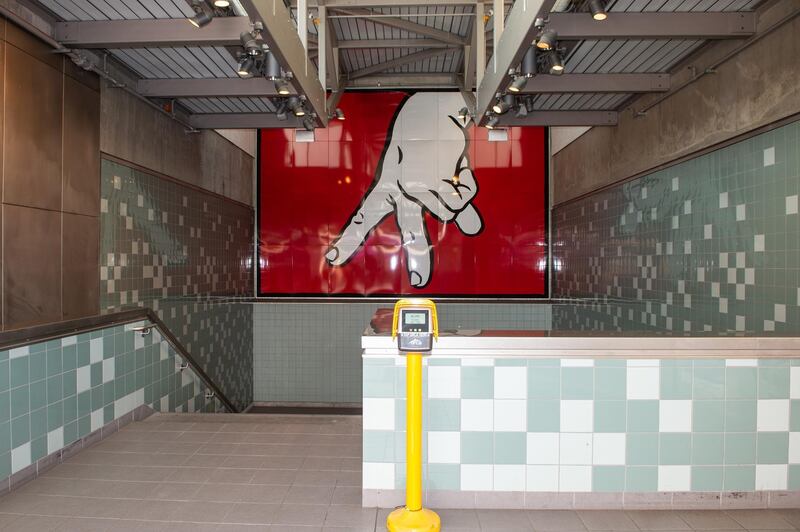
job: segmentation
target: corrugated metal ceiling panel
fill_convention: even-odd
[[[168,18],[180,18],[192,16],[194,13],[189,4],[183,0],[42,0],[38,1],[43,5],[64,20],[71,21],[137,19]]]
[[[227,78],[237,77],[236,70],[237,66],[233,58],[225,48],[219,47],[179,47],[175,48],[139,48],[110,50],[112,55],[143,78],[155,79],[166,78]]]

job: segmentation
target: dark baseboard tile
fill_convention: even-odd
[[[424,493],[424,504],[431,508],[474,509],[543,509],[566,510],[608,510],[612,509],[641,510],[687,510],[793,508],[800,507],[800,491],[720,492],[652,492],[630,493],[582,492],[485,492],[446,490],[429,490]],[[405,490],[384,490],[364,489],[362,493],[362,507],[395,508],[403,505],[405,501]]]
[[[23,469],[0,481],[0,497],[26,484],[32,480],[83,450],[99,442],[113,434],[126,425],[134,421],[141,421],[156,412],[146,404],[138,407],[133,411],[113,421],[108,424],[59,450],[40,459],[35,463]]]

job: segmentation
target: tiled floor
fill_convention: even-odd
[[[155,415],[143,422],[133,423],[95,446],[80,453],[20,489],[0,499],[0,531],[62,532],[89,531],[263,531],[334,532],[383,530],[388,510],[361,509],[361,417],[252,415],[240,416]],[[637,531],[771,531],[800,529],[800,510],[774,511],[688,511],[682,512],[439,510],[445,530],[475,530],[556,532]]]

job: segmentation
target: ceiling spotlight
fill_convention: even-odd
[[[514,78],[514,79],[508,88],[509,92],[518,93],[527,85],[528,78],[523,76],[519,76]]]
[[[276,118],[280,121],[284,121],[288,119],[287,112],[287,106],[286,102],[282,100],[276,107]]]
[[[247,32],[242,32],[240,35],[240,40],[244,49],[246,53],[252,56],[258,56],[263,54],[263,48],[258,44],[257,40],[257,36],[255,33]]]
[[[462,120],[466,120],[469,116],[469,110],[467,107],[463,107],[459,110],[458,114],[458,118]]]
[[[306,116],[303,120],[303,127],[308,131],[313,131],[314,129],[314,121],[308,116]]]
[[[284,96],[290,94],[290,90],[289,85],[287,81],[281,78],[274,80],[274,84],[277,94]]]
[[[515,102],[514,96],[510,94],[506,94],[493,105],[492,109],[495,114],[504,114],[514,106]]]
[[[487,129],[492,130],[490,129],[495,129],[499,123],[499,118],[496,116],[491,116],[488,120],[485,126]]]
[[[562,57],[559,52],[554,50],[548,55],[549,69],[549,73],[552,75],[559,75],[563,74],[564,70],[564,65]]]
[[[528,112],[526,104],[524,102],[520,102],[520,103],[517,108],[515,115],[518,118],[523,118],[527,116]]]
[[[230,1],[228,0],[214,0],[213,5],[218,8],[224,9],[229,7],[230,5]]]
[[[301,117],[305,115],[305,111],[302,102],[297,96],[293,96],[289,98],[287,105],[289,109],[293,112],[296,117]]]
[[[245,56],[239,61],[237,69],[237,73],[240,77],[245,79],[253,77],[253,73],[255,65],[255,62],[253,58],[249,56]]]
[[[265,54],[265,77],[270,80],[276,80],[282,77],[281,67],[279,63],[277,58],[272,51],[267,51]]]
[[[535,76],[537,72],[537,54],[536,56],[537,48],[534,46],[530,46],[526,52],[523,58],[521,65],[521,74],[528,78]]]
[[[557,32],[554,30],[545,30],[541,35],[539,39],[536,44],[537,48],[543,50],[548,51],[554,48],[556,44],[557,40]]]
[[[607,13],[605,7],[605,2],[602,0],[589,0],[589,6],[593,19],[597,21],[603,21],[607,19]]]
[[[188,19],[191,24],[196,27],[199,28],[203,27],[207,25],[213,20],[213,16],[203,10],[201,7],[197,6],[196,8],[196,14],[192,17]]]
[[[334,116],[337,120],[342,121],[346,120],[345,119],[345,115],[341,108],[336,108],[334,112]]]

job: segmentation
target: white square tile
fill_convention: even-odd
[[[689,491],[691,487],[691,466],[687,465],[667,465],[658,467],[658,491],[666,492],[671,491]]]
[[[561,358],[561,367],[594,367],[594,360],[592,359],[565,358]]]
[[[592,452],[593,455],[592,460],[593,465],[624,465],[626,457],[626,433],[595,433],[593,437]]]
[[[71,345],[76,345],[77,343],[77,336],[72,335],[74,336],[70,336],[62,338],[62,347],[68,346]]]
[[[363,430],[395,430],[395,400],[391,398],[364,398],[362,403],[363,419]]]
[[[628,359],[626,362],[627,367],[660,367],[660,359],[647,359],[641,358],[643,359]]]
[[[658,367],[627,367],[627,399],[658,399],[660,383]]]
[[[461,359],[461,366],[482,366],[484,367],[489,366],[494,366],[494,359],[490,358],[483,358],[466,356]]]
[[[47,437],[48,447],[48,454],[51,454],[63,448],[64,446],[64,430],[62,426],[58,428],[49,432]]]
[[[786,304],[774,304],[774,318],[776,322],[785,323],[786,319]]]
[[[106,383],[114,380],[115,376],[115,360],[114,357],[103,360],[102,366],[103,372],[102,370],[103,382]]]
[[[9,351],[9,359],[14,359],[30,355],[30,350],[29,346],[22,347],[14,348]]]
[[[798,214],[798,195],[793,195],[791,196],[787,196],[785,200],[785,207],[787,215]]]
[[[95,363],[99,362],[103,360],[103,338],[96,338],[91,340],[90,341],[90,363]]]
[[[728,192],[723,192],[719,194],[719,208],[727,208],[728,206]]]
[[[494,431],[525,431],[527,426],[526,407],[526,400],[508,399],[504,400],[494,400]]]
[[[726,359],[726,367],[757,367],[757,359]]]
[[[800,432],[791,432],[789,435],[789,445],[788,460],[790,464],[800,464]]]
[[[661,400],[659,403],[659,432],[691,432],[692,424],[692,400]]]
[[[559,471],[559,491],[566,492],[586,492],[591,491],[592,479],[592,466],[570,465],[561,465]]]
[[[362,487],[365,489],[395,489],[395,463],[363,463],[362,470]]]
[[[527,396],[527,367],[521,366],[504,366],[502,367],[495,367],[494,374],[494,395],[496,399],[525,399]]]
[[[672,178],[671,187],[672,191],[678,191],[679,189],[679,179],[678,177],[674,177]]]
[[[32,462],[31,457],[31,442],[26,442],[26,443],[16,448],[12,449],[11,454],[11,470],[12,474],[18,472],[26,467],[30,466]]]
[[[524,465],[499,465],[495,464],[493,467],[493,491],[525,491],[526,470]]]
[[[461,399],[461,425],[460,427],[462,431],[490,431],[494,430],[494,401],[491,399]]]
[[[428,398],[460,398],[461,370],[460,366],[429,366],[428,371]]]
[[[778,431],[789,431],[790,400],[757,400],[757,431],[761,432]]]
[[[740,204],[736,206],[736,220],[739,221],[745,221],[746,219],[746,205],[744,204]]]
[[[561,433],[559,449],[560,457],[560,464],[569,465],[590,465],[592,462],[592,442],[593,438],[591,433]]]
[[[428,463],[460,463],[460,432],[428,431]]]
[[[792,366],[790,369],[790,399],[800,399],[800,367]]]
[[[531,492],[557,492],[559,489],[559,467],[556,465],[528,465],[526,468],[526,485],[525,490]]]
[[[76,373],[77,375],[77,392],[80,393],[84,391],[89,390],[91,386],[91,375],[90,366],[86,365],[78,368]]]
[[[775,164],[775,147],[773,146],[767,148],[763,150],[763,167],[771,166]]]
[[[461,490],[468,491],[491,491],[493,488],[493,465],[462,464],[460,467],[461,471],[461,477],[460,484]]]
[[[712,225],[710,224],[705,224],[704,227],[704,239],[711,239],[713,236]]]
[[[786,490],[788,482],[788,465],[784,464],[756,464],[755,487],[756,490]]]
[[[104,423],[104,411],[102,408],[91,412],[90,419],[90,430],[93,431],[97,430],[103,427]]]
[[[593,428],[593,401],[589,400],[561,400],[560,405],[560,428],[562,432],[592,432]]]
[[[555,465],[559,464],[559,433],[527,433],[527,464],[536,464]]]
[[[763,252],[765,249],[765,235],[759,234],[754,236],[754,251],[759,252]]]

